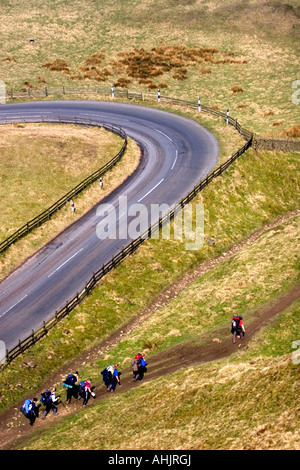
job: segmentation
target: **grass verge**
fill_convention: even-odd
[[[1,189],[2,229],[3,239],[48,207],[94,171],[100,168],[118,153],[123,143],[122,139],[106,131],[96,128],[83,128],[76,126],[68,126],[30,124],[22,125],[15,124],[3,128],[3,140],[1,139],[3,157],[0,164],[1,172]],[[0,255],[0,275],[2,279],[69,225],[86,213],[126,179],[137,168],[140,158],[140,150],[134,141],[129,138],[127,150],[119,163],[103,177],[104,185],[101,192],[98,181],[91,185],[74,199],[77,212],[71,213],[69,205],[64,207],[47,222],[17,242]]]

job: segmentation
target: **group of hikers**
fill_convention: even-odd
[[[60,396],[56,396],[56,389],[52,388],[42,393],[38,404],[37,397],[32,400],[26,399],[23,406],[20,410],[28,419],[31,426],[34,424],[35,420],[38,417],[40,405],[45,407],[42,418],[44,420],[51,409],[54,415],[58,415],[57,405],[61,403]],[[79,382],[79,375],[77,370],[75,373],[68,374],[62,385],[66,388],[66,403],[69,404],[72,398],[79,399],[83,399],[83,406],[86,406],[91,397],[96,398],[94,391],[95,386],[91,386],[91,379],[84,380]],[[121,385],[120,379],[121,373],[118,369],[119,365],[115,364],[114,366],[110,365],[101,371],[103,382],[108,392],[115,392],[117,384]],[[145,353],[139,353],[131,360],[131,365],[134,381],[142,381],[147,370],[147,364],[145,358]],[[239,315],[234,315],[231,324],[232,342],[235,343],[238,336],[242,341],[245,336],[245,328],[243,322],[243,317]]]
[[[58,415],[57,407],[60,403],[64,406],[60,396],[56,396],[56,388],[52,388],[42,393],[40,399],[34,398],[32,400],[26,399],[23,405],[20,409],[21,413],[29,420],[29,423],[32,427],[39,414],[39,410],[42,405],[44,408],[42,419],[45,419],[48,413],[52,411],[54,415]],[[91,379],[83,380],[79,382],[79,374],[78,371],[68,374],[62,385],[66,388],[66,403],[70,404],[72,398],[79,400],[83,399],[82,406],[86,406],[91,397],[96,398],[94,391],[95,387],[91,385]],[[101,371],[104,384],[108,392],[115,392],[116,386],[117,384],[121,385],[120,378],[121,373],[118,369],[118,363],[113,366],[111,364]],[[138,353],[132,360],[131,365],[133,373],[133,380],[142,381],[147,370],[145,357],[145,353]]]

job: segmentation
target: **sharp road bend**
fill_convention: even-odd
[[[117,233],[125,234],[122,238],[100,240],[97,234],[97,226],[101,220],[96,207],[70,226],[12,273],[0,283],[0,339],[9,351],[39,328],[46,322],[81,290],[94,273],[98,270],[124,247],[132,241],[126,234],[126,228],[130,219],[127,215],[132,204],[143,204],[150,214],[151,204],[167,204],[171,210],[201,180],[214,168],[217,163],[219,152],[218,142],[213,135],[194,121],[159,110],[136,105],[96,101],[48,101],[25,103],[18,103],[0,106],[0,123],[4,122],[31,121],[39,119],[51,120],[51,116],[58,116],[89,119],[94,123],[106,123],[122,128],[130,139],[134,139],[141,149],[142,156],[139,167],[122,185],[100,203],[112,204],[117,215]],[[119,207],[120,196],[127,197],[127,214],[124,207]],[[44,166],[47,172],[47,160]]]

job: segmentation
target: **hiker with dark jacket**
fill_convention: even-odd
[[[78,380],[78,371],[77,371],[73,374],[68,374],[68,375],[63,383],[63,386],[66,387],[67,391],[67,395],[66,400],[67,398],[67,404],[69,404],[71,400],[72,397],[76,398],[77,400],[78,396],[78,388],[77,384]]]
[[[38,409],[36,405],[37,401],[38,401],[36,397],[32,399],[34,400],[26,399],[23,405],[24,406],[20,408],[21,413],[29,420],[30,427],[31,425],[32,427],[35,421],[38,416]]]
[[[142,381],[144,377],[144,373],[147,372],[147,364],[145,358],[145,353],[143,353],[138,365],[139,369],[139,376],[138,380],[141,381]]]
[[[102,378],[103,376],[103,381],[107,389],[111,382],[114,370],[113,366],[110,365],[101,371]]]
[[[121,385],[120,381],[120,377],[121,373],[118,370],[118,364],[114,365],[114,366],[110,381],[109,381],[107,389],[109,391],[114,392],[117,384]]]
[[[243,322],[243,318],[242,316],[234,315],[232,319],[232,321],[231,332],[233,336],[232,340],[234,344],[236,341],[236,337],[239,336],[243,341],[245,334],[245,328]]]

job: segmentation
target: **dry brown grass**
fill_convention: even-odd
[[[25,89],[37,89],[38,87],[33,85],[33,84],[28,81],[25,81],[24,84]]]
[[[231,88],[231,92],[234,94],[243,92],[244,91],[242,87],[237,85],[236,86],[232,86]]]
[[[202,75],[210,75],[212,73],[211,69],[206,69],[202,67],[201,66],[199,70]]]
[[[81,65],[79,66],[80,74],[75,75],[77,74],[71,75],[72,80],[73,79],[88,79],[97,81],[102,82],[106,81],[109,76],[112,75],[111,71],[106,67],[100,70],[97,66],[93,65]]]
[[[44,77],[40,76],[38,76],[38,83],[41,84],[47,84],[47,82]]]
[[[127,88],[128,86],[131,82],[131,80],[127,78],[123,77],[119,77],[117,81],[117,82],[114,83],[115,88],[116,87]]]
[[[84,63],[85,65],[94,66],[98,66],[103,64],[103,61],[105,57],[105,54],[104,54],[100,52],[96,53],[86,59],[85,59]]]
[[[70,70],[67,63],[64,59],[60,59],[58,58],[51,62],[47,62],[42,65],[42,67],[47,69],[51,71],[60,72],[65,74],[69,74],[70,72]]]
[[[183,81],[187,79],[188,68],[200,63],[210,63],[214,64],[223,63],[245,63],[241,60],[235,60],[231,58],[234,54],[226,52],[222,53],[217,49],[208,47],[190,48],[183,45],[162,45],[151,49],[141,48],[135,48],[130,51],[121,51],[117,53],[117,59],[113,59],[107,62],[108,66],[102,70],[98,67],[104,64],[105,56],[102,52],[96,53],[89,57],[78,67],[79,73],[75,73],[71,75],[71,79],[76,80],[88,79],[99,81],[106,81],[109,75],[120,75],[115,82],[115,86],[125,88],[136,79],[138,84],[145,85],[150,90],[156,88],[166,88],[167,85],[165,81],[160,84],[153,81],[154,78],[164,77],[170,71],[174,80]],[[201,74],[210,74],[213,72],[208,69],[200,69]],[[57,71],[57,63],[48,66],[49,69]],[[220,59],[215,59],[216,55],[220,56]],[[222,59],[224,53],[225,59]]]
[[[13,57],[8,57],[10,56],[4,58],[3,57],[2,62],[16,62],[16,59]]]
[[[300,127],[299,125],[295,125],[290,128],[285,130],[284,130],[280,133],[280,137],[296,138],[300,138]]]

